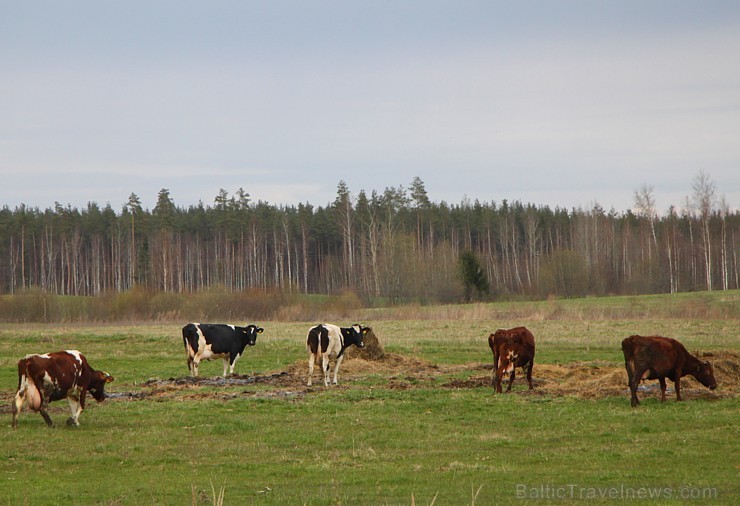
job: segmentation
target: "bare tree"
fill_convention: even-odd
[[[720,200],[719,207],[722,227],[721,228],[721,258],[720,267],[722,282],[722,290],[729,290],[730,272],[729,258],[727,240],[727,218],[730,213],[730,206],[726,199],[727,198],[723,195]]]
[[[654,245],[657,253],[658,247],[655,226],[657,219],[657,212],[654,194],[654,187],[645,183],[639,189],[634,191],[634,196],[635,206],[638,215],[647,220],[649,224],[652,241],[649,245],[649,256],[652,256],[652,245]]]
[[[353,213],[352,199],[351,194],[347,185],[342,179],[338,184],[337,191],[337,197],[334,204],[339,216],[339,225],[342,232],[343,252],[344,259],[343,268],[344,277],[343,282],[347,287],[349,285],[354,268]]]
[[[699,173],[694,179],[692,186],[693,192],[693,203],[699,214],[701,226],[701,234],[703,249],[703,256],[705,268],[706,289],[712,291],[712,268],[711,259],[712,253],[710,231],[710,218],[715,199],[716,188],[708,173],[701,169]]]

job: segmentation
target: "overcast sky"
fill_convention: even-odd
[[[554,1],[382,0],[37,1],[0,0],[0,205],[53,207],[55,202],[84,208],[90,200],[120,210],[132,192],[151,210],[160,189],[167,188],[178,206],[212,202],[221,187],[232,194],[241,186],[255,200],[292,205],[304,202],[322,206],[335,199],[338,181],[344,180],[353,194],[407,185],[420,176],[433,202],[517,200],[554,207],[601,207],[623,211],[633,206],[635,189],[652,184],[659,210],[681,205],[700,169],[706,172],[733,208],[740,208],[740,1]]]

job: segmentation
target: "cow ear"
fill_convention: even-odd
[[[369,327],[364,327],[366,328],[363,328],[362,332],[363,334],[367,334],[370,329]]]
[[[109,373],[104,373],[105,375],[105,382],[108,383],[112,382],[114,381],[114,377],[108,374]]]
[[[257,333],[261,333],[265,330],[262,328],[258,328],[257,331]]]

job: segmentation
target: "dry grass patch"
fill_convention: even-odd
[[[228,377],[186,377],[150,380],[142,384],[143,391],[112,393],[112,399],[123,400],[179,398],[210,398],[228,400],[244,396],[271,398],[302,398],[307,392],[323,390],[324,386],[306,387],[307,360],[298,360],[282,370],[263,375],[236,375]],[[370,377],[386,378],[385,384],[373,387],[400,390],[430,387],[436,380],[450,378],[440,386],[451,389],[492,388],[492,364],[439,365],[417,357],[385,352],[380,359],[349,358],[343,362],[340,372],[340,388],[355,388]],[[562,364],[535,364],[533,372],[534,390],[528,391],[522,374],[518,371],[513,390],[515,395],[561,397],[570,396],[585,399],[598,399],[607,397],[628,395],[627,376],[623,365],[604,361],[591,361]],[[730,350],[697,353],[701,358],[712,362],[719,389],[710,391],[689,376],[682,379],[682,392],[687,399],[696,398],[717,399],[737,397],[740,392],[740,354]],[[659,396],[658,381],[648,381],[641,384],[642,395]],[[219,390],[203,391],[209,387],[257,387],[239,391]],[[473,373],[467,378],[455,378],[466,373]],[[669,381],[669,391],[673,390]]]

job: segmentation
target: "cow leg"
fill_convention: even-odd
[[[666,398],[665,396],[666,390],[666,383],[665,378],[661,377],[659,380],[661,392],[661,402],[665,402]]]
[[[230,370],[229,368],[230,375],[234,375],[234,372],[237,361],[240,359],[241,355],[237,353],[232,356],[231,355],[229,360],[230,364]]]
[[[307,386],[312,386],[312,378],[314,367],[315,360],[316,358],[314,353],[309,353],[308,364],[309,370],[308,377]]]
[[[11,407],[12,415],[12,428],[17,430],[18,422],[18,417],[23,405],[25,401],[25,390],[19,390],[16,395],[13,403]]]
[[[192,377],[193,375],[194,377],[194,368],[193,357],[192,357],[188,355],[187,362],[188,369]]]
[[[510,392],[512,388],[515,377],[515,371],[516,367],[512,367],[512,369],[509,380],[509,384],[507,388],[507,392]]]
[[[68,426],[79,426],[78,418],[82,410],[80,399],[75,395],[70,394],[67,398],[68,400],[71,412],[71,416],[65,421]]]
[[[343,355],[339,355],[341,356],[337,357],[334,369],[333,379],[333,383],[335,386],[338,382],[338,373],[340,366],[341,363],[343,359]]]
[[[644,373],[646,372],[647,368],[641,368],[635,367],[635,368],[630,379],[631,405],[633,407],[637,406],[640,404],[639,400],[637,396],[637,389]]]
[[[223,377],[227,377],[227,372],[228,370],[230,374],[233,374],[233,365],[230,364],[230,359],[228,358],[224,358],[223,361]]]
[[[324,374],[324,384],[327,388],[329,386],[330,366],[330,362],[329,355],[327,354],[322,354],[322,370]]]
[[[527,369],[526,378],[529,386],[529,390],[533,390],[532,377],[532,369],[533,363],[530,362]]]
[[[505,372],[500,355],[499,355],[497,361],[496,359],[494,364],[495,378],[495,382],[496,384],[495,389],[497,393],[502,393],[502,383],[503,375]]]
[[[200,359],[198,356],[194,356],[192,360],[192,368],[191,372],[193,377],[198,377],[199,375],[199,367]]]
[[[682,401],[682,400],[680,392],[680,384],[681,382],[680,377],[680,373],[677,373],[677,379],[674,381],[676,394],[677,398],[677,401]]]
[[[498,369],[495,369],[495,391],[498,393],[502,393],[502,385],[503,371]]]
[[[631,388],[632,383],[634,374],[634,363],[630,361],[626,360],[625,361],[625,368],[628,375],[628,386]]]
[[[47,411],[48,403],[44,401],[39,409],[39,412],[45,421],[48,427],[54,427],[54,424]]]
[[[497,353],[494,350],[493,355],[493,360],[492,381],[492,385],[494,389],[496,392],[496,388],[498,376],[498,364],[499,366]]]

